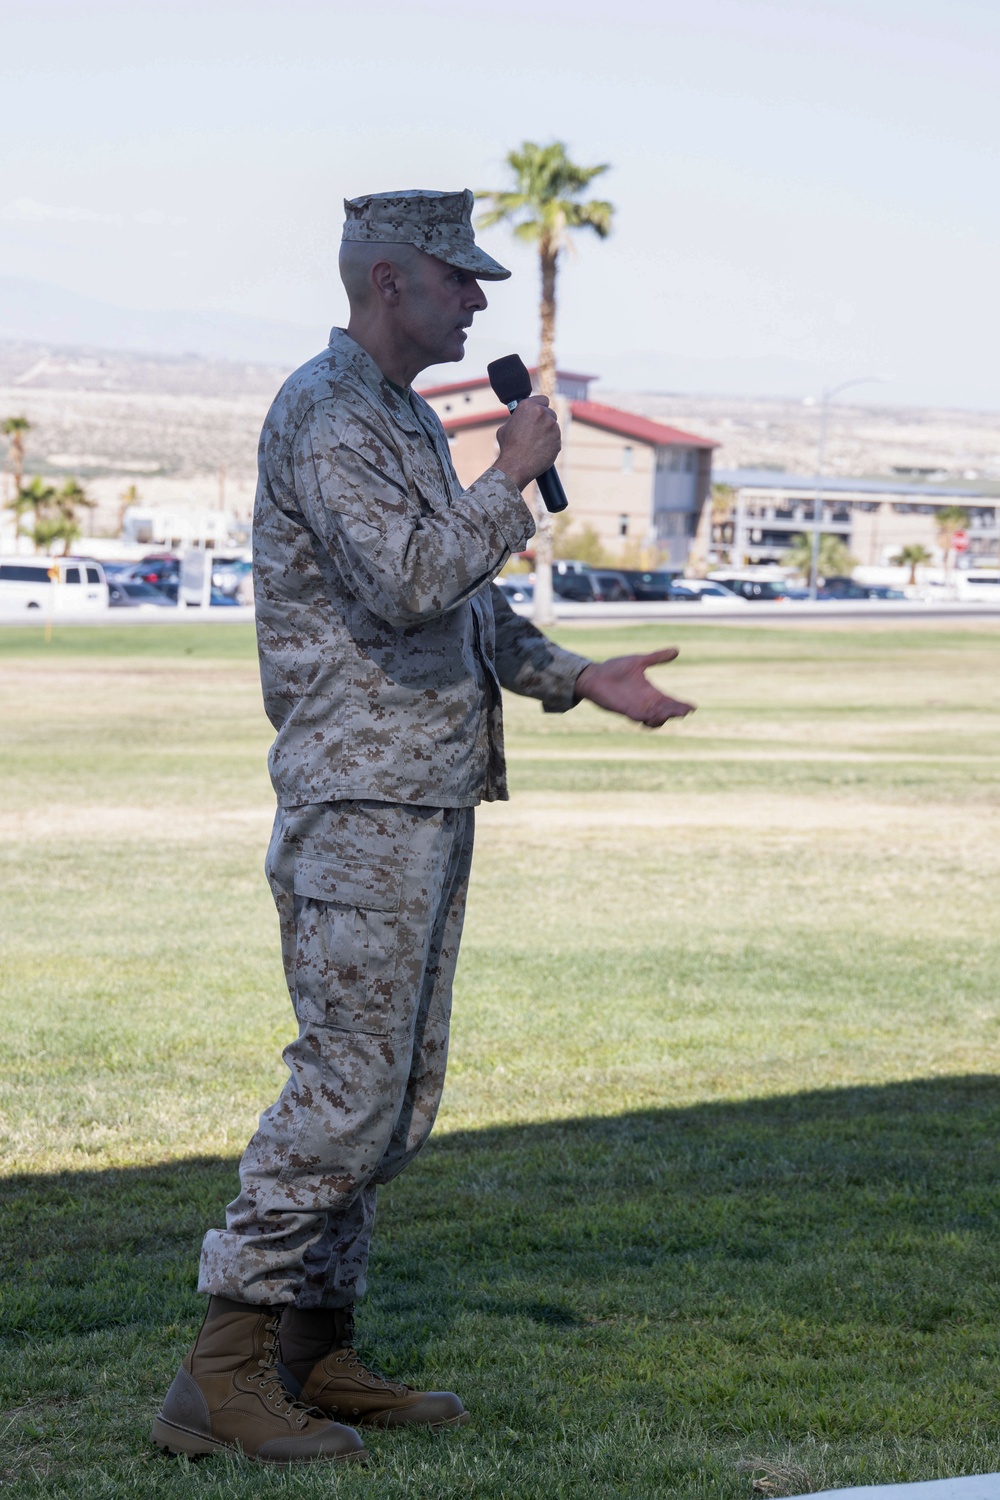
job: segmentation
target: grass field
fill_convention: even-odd
[[[454,1386],[476,1415],[459,1435],[372,1434],[367,1472],[267,1472],[236,1462],[168,1463],[147,1444],[150,1419],[201,1314],[194,1288],[199,1237],[233,1194],[238,1153],[283,1078],[279,1049],[292,1032],[262,862],[272,809],[251,630],[192,626],[0,632],[2,1048],[3,1253],[0,1479],[8,1496],[383,1497],[732,1497],[1000,1469],[1000,1297],[996,1283],[1000,813],[1000,628],[965,624],[887,629],[690,626],[561,630],[573,648],[602,656],[674,641],[684,653],[661,679],[701,706],[694,718],[651,735],[585,706],[559,717],[517,699],[507,706],[513,802],[481,809],[476,870],[459,978],[449,1088],[432,1146],[383,1196],[363,1340],[387,1371]]]

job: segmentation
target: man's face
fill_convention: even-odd
[[[397,325],[408,341],[415,357],[422,359],[421,369],[442,362],[460,361],[464,356],[466,333],[475,313],[486,308],[487,299],[473,274],[422,254],[402,280]]]

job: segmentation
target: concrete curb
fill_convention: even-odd
[[[910,1483],[856,1487],[819,1492],[811,1496],[794,1496],[789,1500],[820,1500],[820,1496],[837,1497],[841,1500],[865,1500],[866,1496],[878,1500],[1000,1500],[1000,1473],[985,1474]]]

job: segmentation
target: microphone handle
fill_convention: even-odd
[[[564,511],[568,505],[568,500],[561,481],[554,466],[536,477],[536,482],[547,510],[551,513],[558,513]]]
[[[561,481],[554,466],[535,477],[535,481],[548,513],[560,513],[568,507],[568,500]],[[512,414],[519,403],[515,400],[507,403],[508,409]]]

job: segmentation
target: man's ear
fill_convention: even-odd
[[[400,292],[400,284],[399,268],[390,261],[378,261],[371,268],[370,277],[372,286],[379,301],[386,305],[394,306],[398,303]]]

